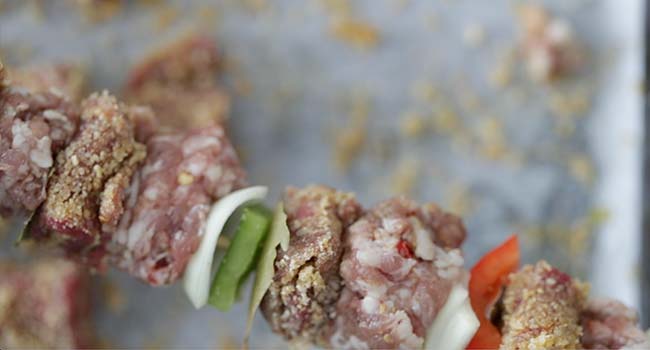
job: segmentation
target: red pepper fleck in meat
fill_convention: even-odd
[[[407,258],[413,258],[414,256],[412,249],[409,244],[406,240],[400,240],[397,244],[396,248],[398,252],[402,257]]]

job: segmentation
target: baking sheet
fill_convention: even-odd
[[[529,82],[516,59],[510,61],[517,43],[516,2],[366,0],[350,2],[340,1],[156,1],[154,6],[131,1],[109,20],[92,23],[68,2],[31,2],[8,0],[0,13],[0,52],[10,64],[71,60],[84,62],[90,74],[92,88],[119,91],[128,67],[152,48],[192,29],[214,34],[228,59],[223,81],[234,95],[230,132],[243,158],[252,183],[271,186],[271,200],[277,200],[284,186],[323,183],[356,192],[366,207],[400,191],[417,199],[437,202],[463,215],[470,234],[465,245],[467,266],[513,231],[521,233],[526,263],[543,257],[567,271],[593,282],[593,293],[617,297],[637,307],[641,299],[638,274],[640,238],[642,119],[641,109],[642,1],[544,1],[548,8],[568,20],[590,53],[588,63],[575,78],[552,86]],[[180,286],[153,289],[116,271],[96,280],[96,296],[103,301],[96,320],[106,347],[170,347],[197,348],[234,346],[240,342],[244,323],[245,302],[226,314],[207,308],[195,312],[184,298]],[[258,316],[252,347],[285,347]],[[511,78],[503,87],[493,81],[504,65]],[[562,101],[579,107],[562,110]],[[348,158],[347,167],[336,166]]]

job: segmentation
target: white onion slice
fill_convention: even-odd
[[[184,276],[184,289],[186,294],[193,305],[198,309],[205,305],[208,300],[210,287],[212,266],[217,243],[220,235],[226,223],[232,214],[240,207],[254,201],[260,201],[264,199],[268,192],[268,188],[264,186],[253,186],[233,192],[221,199],[212,206],[208,216],[200,246],[191,258],[187,266]]]
[[[467,291],[463,286],[455,285],[452,289],[445,304],[436,317],[433,323],[428,329],[423,349],[436,349],[463,350],[467,346],[479,327],[479,322],[471,307]]]

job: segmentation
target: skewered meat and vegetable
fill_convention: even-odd
[[[246,186],[245,174],[221,124],[229,102],[213,80],[220,58],[211,40],[195,35],[152,56],[135,68],[127,86],[128,100],[143,104],[127,106],[106,92],[92,95],[77,106],[81,91],[74,71],[63,66],[11,73],[15,83],[0,74],[0,215],[37,213],[29,225],[33,237],[53,239],[71,256],[93,268],[102,269],[111,264],[155,286],[170,284],[186,274],[185,289],[196,308],[208,302],[210,271],[218,270],[209,301],[224,311],[230,307],[251,266],[258,252],[263,245],[270,287],[261,282],[253,308],[263,296],[262,309],[273,330],[291,341],[303,341],[334,348],[419,348],[429,346],[463,348],[475,332],[474,344],[489,344],[506,348],[552,347],[557,348],[639,346],[647,341],[630,310],[613,301],[587,301],[586,286],[542,261],[509,276],[519,262],[517,243],[504,245],[473,269],[470,290],[475,313],[487,313],[476,318],[467,301],[466,276],[460,247],[467,235],[461,220],[432,204],[420,205],[402,196],[384,201],[366,212],[352,194],[319,185],[287,189],[275,221],[249,207],[222,264],[216,269],[212,258],[219,234],[237,208],[262,199],[268,190],[260,187],[231,192]],[[14,314],[0,313],[0,339],[16,326]],[[5,297],[0,276],[0,304],[18,310],[22,301]],[[504,325],[491,324],[487,312],[495,300]],[[34,284],[15,282],[23,288],[35,289]],[[440,340],[447,336],[458,337],[452,342]],[[504,288],[503,298],[497,302],[500,289]],[[504,264],[494,262],[504,256]]]

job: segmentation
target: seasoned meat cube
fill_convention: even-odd
[[[0,262],[0,343],[3,348],[68,348],[87,348],[92,346],[90,307],[90,293],[87,276],[76,264],[56,259],[45,259],[30,265],[15,265],[5,262]]]
[[[217,200],[232,191],[245,185],[245,175],[235,152],[222,127],[214,126],[175,134],[153,136],[147,143],[148,156],[145,164],[135,177],[125,196],[127,209],[119,224],[119,228],[113,239],[111,250],[114,264],[153,285],[171,284],[181,276],[189,259],[198,247],[200,238],[210,206]]]
[[[397,197],[380,203],[351,226],[345,238],[345,253],[339,270],[345,285],[337,307],[336,327],[330,338],[331,347],[338,348],[421,348],[426,331],[444,304],[454,284],[460,283],[467,273],[463,269],[463,258],[458,248],[464,239],[466,232],[460,219],[442,211],[433,204],[420,205],[404,197]]]
[[[145,146],[134,140],[134,124],[125,112],[126,108],[118,103],[114,97],[105,92],[93,94],[82,103],[82,122],[79,131],[65,150],[58,155],[53,173],[48,185],[46,200],[40,210],[36,235],[40,237],[54,235],[56,239],[64,242],[72,254],[79,253],[86,248],[99,245],[104,242],[102,231],[109,234],[114,230],[122,214],[123,193],[129,185],[129,180],[146,154]]]
[[[229,108],[229,98],[217,85],[215,79],[219,69],[220,57],[216,47],[210,38],[199,35],[192,35],[170,45],[154,53],[137,65],[130,74],[125,94],[131,102],[151,106],[162,125],[176,129],[201,127],[221,122],[226,119]]]
[[[551,267],[546,261],[540,261],[534,266],[528,265],[509,277],[509,284],[505,291],[503,299],[504,304],[502,349],[527,349],[531,348],[540,349],[575,349],[580,347],[580,338],[582,334],[582,328],[580,324],[580,313],[585,303],[588,287],[555,268]]]
[[[629,348],[650,348],[650,341],[644,331],[639,328],[637,313],[623,304],[615,300],[604,298],[589,300],[581,315],[581,321],[584,332],[581,342],[582,346],[587,349],[619,349],[624,347]]]
[[[61,63],[62,64],[47,64],[32,66],[13,68],[8,71],[9,79],[12,85],[23,87],[33,92],[49,92],[58,96],[63,96],[74,102],[80,102],[84,95],[86,77],[81,67],[77,65]]]
[[[275,276],[262,304],[264,314],[274,331],[280,333],[286,338],[308,340],[315,343],[323,343],[323,337],[330,327],[335,316],[335,304],[338,299],[342,285],[338,270],[343,250],[342,237],[344,230],[361,214],[361,207],[352,194],[342,192],[323,186],[311,186],[301,189],[291,187],[286,190],[284,197],[284,208],[287,215],[287,223],[290,233],[290,243],[287,252],[279,249],[275,264]]]
[[[25,214],[34,210],[45,200],[48,177],[55,156],[70,140],[76,131],[79,120],[79,110],[65,98],[50,92],[33,92],[25,88],[11,86],[7,80],[3,79],[3,70],[0,62],[0,215],[8,216],[20,213]]]

